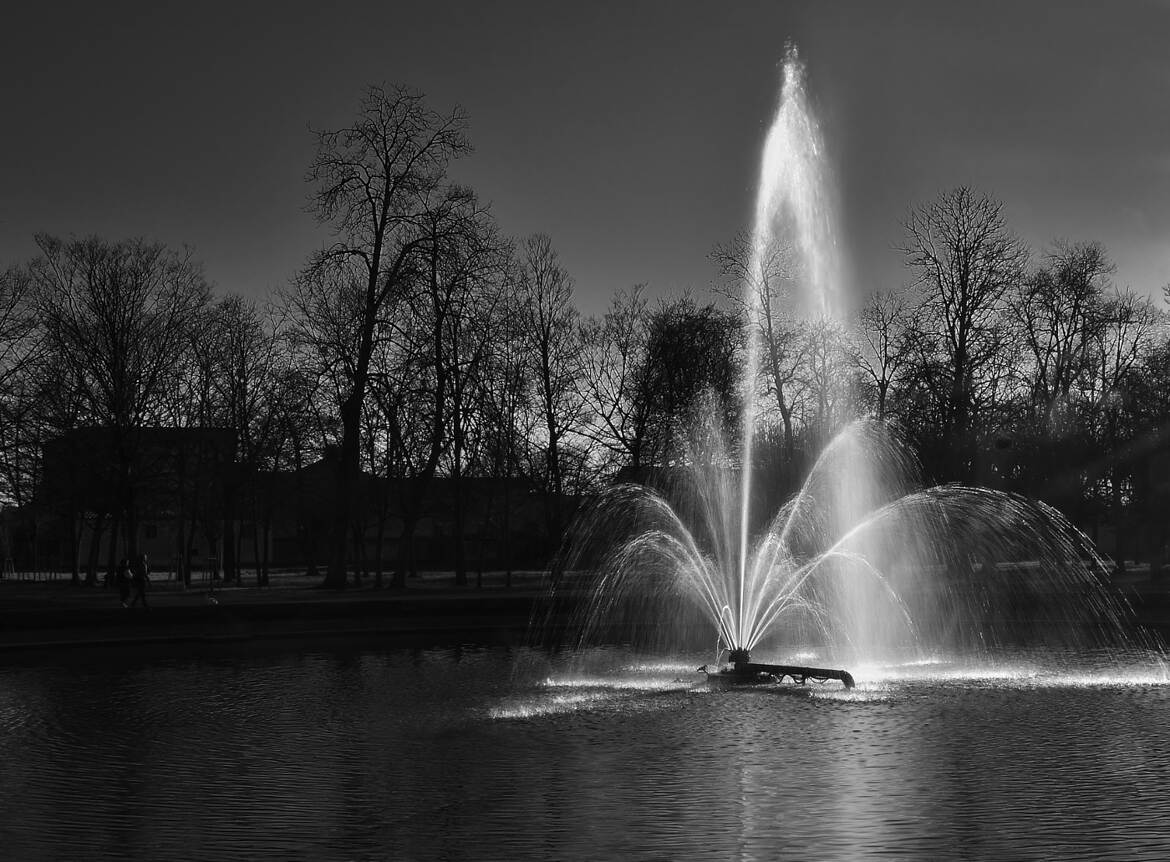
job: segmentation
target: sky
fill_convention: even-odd
[[[314,152],[312,129],[340,128],[353,119],[364,87],[383,82],[419,88],[440,113],[460,104],[468,113],[475,153],[452,167],[452,176],[479,191],[509,236],[548,232],[575,282],[577,303],[587,313],[600,313],[615,290],[646,282],[653,296],[705,291],[713,277],[710,248],[750,227],[760,150],[775,108],[786,41],[795,42],[806,64],[810,97],[824,136],[839,206],[839,244],[846,254],[846,292],[899,287],[910,278],[895,247],[907,211],[958,185],[970,185],[1003,201],[1009,224],[1040,256],[1055,238],[1102,241],[1117,265],[1115,284],[1158,296],[1170,273],[1170,2],[748,2],[595,2],[259,3],[16,3],[0,34],[0,267],[33,257],[35,233],[139,237],[193,247],[216,289],[262,299],[282,287],[329,234],[308,214],[305,172]]]

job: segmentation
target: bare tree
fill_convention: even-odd
[[[1132,421],[1136,412],[1130,402],[1137,388],[1132,377],[1141,370],[1143,358],[1150,354],[1158,328],[1165,320],[1149,298],[1124,289],[1106,298],[1091,344],[1091,369],[1087,382],[1087,423],[1100,457],[1096,463],[1089,465],[1090,476],[1112,510],[1116,531],[1115,558],[1120,568],[1124,569],[1127,546],[1124,512],[1127,503],[1133,492],[1133,480],[1123,447],[1135,436]]]
[[[579,428],[583,417],[584,401],[581,384],[582,354],[577,310],[572,303],[573,282],[546,234],[537,234],[527,238],[520,251],[520,291],[522,299],[521,319],[527,343],[531,377],[536,392],[535,401],[542,425],[542,468],[537,475],[543,475],[549,538],[560,540],[565,479],[562,461],[562,445],[566,436]]]
[[[1088,368],[1093,337],[1098,328],[1109,279],[1115,268],[1100,243],[1071,243],[1058,240],[1045,257],[1044,264],[1012,294],[1010,305],[1013,323],[1028,358],[1028,378],[1024,381],[1031,411],[1038,415],[1049,430],[1057,431],[1072,420],[1070,400]]]
[[[407,575],[415,570],[415,531],[431,488],[431,479],[446,466],[458,485],[474,399],[470,396],[491,336],[501,274],[506,268],[508,244],[501,241],[489,211],[468,189],[451,188],[418,219],[418,229],[426,242],[419,245],[420,272],[402,285],[392,310],[384,314],[366,376],[372,403],[364,414],[365,445],[369,467],[389,481],[383,487],[396,490],[395,511],[401,521],[400,552],[394,585],[402,586]],[[385,498],[378,531],[389,515],[392,500]],[[343,328],[333,327],[334,338],[349,338]],[[455,517],[462,524],[461,501],[455,500]]]
[[[817,448],[826,440],[849,418],[853,403],[853,388],[847,360],[846,331],[841,324],[831,318],[820,318],[808,322],[802,329],[802,346],[800,367],[800,377],[804,399],[804,426]]]
[[[409,281],[425,271],[425,246],[429,238],[419,224],[442,195],[449,161],[470,152],[465,115],[459,108],[444,116],[428,108],[421,93],[404,87],[374,87],[365,91],[355,123],[341,130],[317,132],[317,152],[307,175],[316,188],[311,205],[319,220],[334,227],[336,241],[312,259],[309,269],[329,266],[339,259],[349,263],[356,274],[356,301],[349,309],[354,346],[351,377],[340,407],[341,435],[329,565],[325,584],[340,588],[346,584],[346,542],[351,518],[351,487],[359,475],[361,418],[369,380],[370,363],[386,310]]]
[[[985,369],[994,362],[1003,340],[1004,294],[1021,281],[1027,257],[1026,248],[1007,226],[1002,203],[967,187],[959,187],[912,211],[904,222],[905,239],[900,248],[923,293],[923,301],[915,316],[918,322],[917,343],[921,358],[943,376],[938,385],[940,432],[961,475],[971,471],[970,437]]]
[[[789,291],[797,273],[792,248],[788,240],[778,239],[757,260],[750,236],[741,233],[728,243],[717,245],[710,255],[724,281],[718,289],[741,309],[759,340],[763,353],[761,366],[766,394],[773,396],[782,422],[785,456],[792,459],[795,445],[794,406],[801,352],[799,326],[793,316]],[[745,385],[754,386],[757,381],[747,381]]]
[[[522,298],[519,292],[519,274],[513,258],[500,308],[492,325],[492,335],[478,381],[478,421],[469,454],[480,473],[494,480],[486,520],[494,527],[500,543],[497,558],[504,566],[507,586],[511,586],[514,563],[513,530],[512,520],[514,504],[519,501],[514,491],[514,480],[525,475],[526,448],[534,437],[535,412],[533,408],[534,390],[531,379],[531,364],[528,360],[525,331],[522,324]]]
[[[904,291],[879,291],[870,295],[860,310],[852,332],[849,356],[851,364],[857,370],[862,392],[868,395],[878,420],[886,419],[890,406],[890,391],[896,384],[909,358],[907,336],[911,318],[911,304]]]
[[[274,448],[279,445],[278,412],[275,408],[277,373],[287,366],[287,355],[283,349],[279,329],[255,304],[237,295],[227,295],[214,305],[200,350],[209,359],[212,408],[215,424],[233,429],[237,440],[236,467],[229,490],[226,517],[229,533],[225,538],[225,576],[237,578],[242,538],[240,523],[247,514],[253,530],[253,552],[259,585],[267,584],[266,546],[260,542],[261,524],[267,524],[273,504],[258,485],[261,470],[271,462]]]
[[[489,362],[497,327],[503,324],[500,315],[506,308],[505,300],[511,261],[511,245],[502,238],[488,211],[477,205],[472,195],[465,213],[462,230],[454,234],[445,255],[446,267],[444,278],[450,289],[443,318],[444,361],[448,366],[448,474],[451,481],[455,580],[460,587],[467,583],[466,537],[466,513],[463,477],[478,424],[484,421],[479,395],[485,369]]]
[[[38,323],[33,304],[33,279],[28,268],[14,266],[0,273],[0,496],[20,506],[30,500],[36,477],[39,445],[43,442],[43,423],[37,420],[47,400],[39,397],[43,390],[40,381],[49,382],[48,378],[34,373],[43,354],[43,332]]]
[[[38,354],[41,345],[40,330],[33,306],[33,278],[28,268],[14,266],[0,273],[0,392],[6,390],[9,380],[22,373]]]
[[[636,469],[641,467],[648,434],[650,399],[648,390],[647,359],[649,314],[643,285],[636,285],[632,290],[615,292],[607,311],[600,319],[592,318],[582,323],[583,377],[589,420],[584,431],[608,453],[610,460]]]
[[[138,239],[111,243],[95,237],[67,242],[41,233],[36,239],[42,255],[32,264],[37,309],[45,328],[48,348],[62,373],[74,385],[83,408],[82,419],[109,429],[116,468],[115,493],[129,553],[137,552],[135,463],[140,454],[140,430],[158,421],[163,414],[166,395],[183,360],[183,346],[189,343],[189,333],[208,303],[209,291],[201,267],[189,249],[177,251]]]
[[[287,508],[291,501],[300,552],[309,574],[315,576],[321,556],[318,549],[319,532],[315,525],[321,507],[311,499],[304,467],[321,458],[333,433],[336,420],[335,399],[330,399],[323,376],[296,346],[296,342],[286,334],[283,340],[282,362],[275,370],[272,395],[270,402],[272,434],[264,462],[273,473],[264,473],[266,485],[263,491],[266,513],[263,525],[266,529],[272,512]],[[291,474],[293,480],[291,500],[285,498],[288,488],[275,471]]]

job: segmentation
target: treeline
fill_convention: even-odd
[[[1106,549],[1122,568],[1129,558],[1161,565],[1170,531],[1162,513],[1170,502],[1170,330],[1164,309],[1146,294],[1113,285],[1114,264],[1100,243],[1057,240],[1036,254],[1009,227],[1000,200],[962,186],[912,210],[903,222],[902,251],[907,269],[906,287],[871,293],[846,325],[826,320],[796,321],[785,315],[784,294],[796,279],[788,250],[780,246],[751,272],[742,263],[751,260],[742,241],[715,250],[722,271],[748,287],[763,355],[760,385],[767,391],[775,420],[777,444],[790,464],[799,466],[848,420],[870,414],[899,426],[921,459],[927,482],[979,483],[1040,499],[1062,511],[1097,539],[1109,538]]]
[[[397,584],[413,569],[412,540],[432,478],[526,480],[543,496],[550,545],[565,531],[569,501],[613,479],[678,464],[688,456],[697,403],[714,404],[731,441],[741,417],[741,368],[748,331],[760,344],[758,461],[779,494],[794,485],[812,453],[852,417],[872,413],[906,428],[932,480],[991,483],[1045,499],[1083,524],[1107,523],[1152,549],[1165,543],[1153,513],[1165,490],[1158,468],[1170,390],[1170,351],[1163,314],[1148,298],[1111,285],[1112,265],[1100,244],[1059,242],[1035,257],[1009,229],[999,202],[965,187],[945,193],[906,218],[904,250],[911,287],[872,294],[849,322],[798,319],[791,311],[801,272],[790,249],[780,244],[758,259],[742,236],[712,250],[715,291],[708,300],[687,295],[650,302],[642,285],[616,290],[605,314],[585,318],[575,306],[572,281],[549,237],[507,238],[475,192],[450,180],[449,165],[471,152],[465,115],[435,112],[411,89],[374,87],[366,92],[352,126],[318,133],[308,174],[312,210],[333,239],[310,257],[291,285],[265,303],[213,294],[193,253],[140,240],[37,236],[38,256],[3,272],[0,292],[0,495],[20,507],[37,497],[42,443],[75,428],[101,425],[121,441],[148,427],[235,429],[242,476],[295,470],[329,455],[336,467],[326,584],[345,584],[352,526],[369,501],[355,501],[363,474],[399,479],[400,498],[382,508],[400,527]],[[129,452],[117,464],[110,504],[132,528],[138,503]],[[457,579],[466,580],[458,491],[452,515]]]

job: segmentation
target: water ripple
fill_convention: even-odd
[[[601,656],[618,673],[576,672],[566,659],[469,649],[236,656],[233,660],[140,658],[120,665],[0,669],[0,840],[6,858],[167,859],[719,859],[968,858],[1163,859],[1169,853],[1170,689],[1159,670],[1143,663],[1058,669],[1025,653],[991,665],[934,662],[892,664],[851,691],[827,685],[784,696],[791,686],[711,693],[674,682],[687,661]]]

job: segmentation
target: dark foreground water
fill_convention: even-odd
[[[0,666],[0,857],[7,859],[551,859],[1170,859],[1170,690],[1162,665],[1145,657],[1058,659],[1019,655],[973,665],[933,662],[855,668],[859,689],[845,694],[834,683],[799,696],[777,688],[718,693],[695,687],[694,657],[648,660],[613,651],[589,654],[586,671],[562,658],[500,649],[412,650],[347,647],[302,653],[247,647],[193,656],[100,651],[66,661],[57,656]]]

